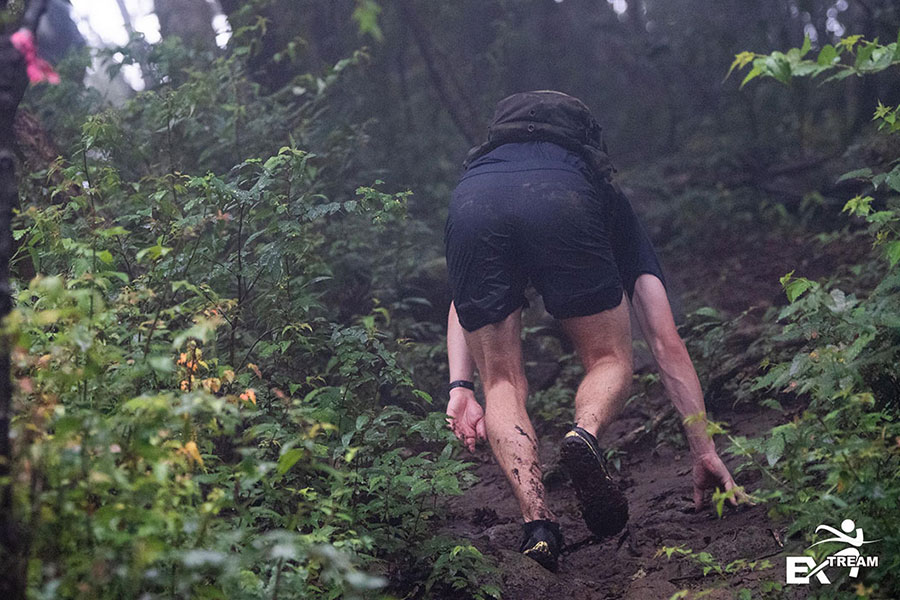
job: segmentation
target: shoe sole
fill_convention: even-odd
[[[551,571],[555,571],[557,566],[557,559],[550,551],[548,543],[544,541],[540,541],[531,548],[524,550],[523,554],[539,563],[543,567]]]
[[[598,456],[590,444],[575,431],[570,431],[561,444],[560,461],[570,477],[582,510],[582,516],[589,530],[599,538],[609,537],[623,530],[628,520],[628,506],[627,499],[605,471],[602,465],[602,458]]]

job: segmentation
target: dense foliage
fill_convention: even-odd
[[[299,12],[293,0],[221,1],[234,32],[221,53],[170,38],[108,50],[112,76],[125,64],[140,64],[147,90],[116,108],[81,83],[84,57],[63,66],[63,86],[33,89],[26,106],[51,133],[63,156],[50,164],[29,163],[15,235],[19,243],[17,309],[6,325],[14,349],[16,511],[27,534],[31,598],[196,597],[200,598],[499,597],[498,573],[474,545],[435,533],[444,503],[473,480],[441,415],[445,372],[442,340],[447,299],[440,240],[446,200],[464,154],[500,96],[526,88],[557,88],[585,98],[606,128],[624,182],[666,201],[640,207],[669,265],[747,250],[740,242],[755,235],[779,245],[804,236],[815,252],[845,259],[825,276],[787,265],[780,303],[750,310],[734,289],[740,272],[690,283],[685,334],[703,375],[713,415],[719,402],[752,404],[776,411],[781,424],[755,439],[724,432],[745,473],[759,472],[757,497],[789,532],[787,549],[801,553],[814,540],[814,526],[850,517],[874,539],[881,566],[864,572],[857,594],[885,599],[900,596],[900,526],[894,514],[900,497],[900,386],[896,373],[900,305],[899,107],[892,104],[900,46],[875,39],[896,33],[899,18],[893,2],[729,0],[713,11],[697,0],[626,2],[308,0]],[[581,370],[556,329],[538,317],[525,332],[533,392],[529,408],[541,428],[567,422]],[[805,180],[780,189],[770,180],[820,153],[856,169],[835,182]],[[775,560],[720,562],[683,546],[659,552],[693,561],[716,577],[767,570]],[[682,444],[674,417],[647,425],[661,443]],[[632,403],[659,387],[656,375],[643,373]],[[783,52],[738,54],[723,85],[730,56],[742,48],[783,48]],[[842,581],[814,593],[841,595],[858,582]],[[765,580],[756,592],[777,599],[781,583]],[[874,108],[877,134],[865,128]],[[607,451],[617,468],[622,449]],[[820,558],[831,546],[809,550]]]
[[[812,543],[816,526],[849,518],[879,543],[866,551],[880,556],[879,567],[864,572],[855,590],[860,597],[896,597],[900,590],[896,575],[900,566],[900,525],[895,514],[900,492],[900,390],[896,370],[900,344],[897,334],[900,323],[900,240],[896,224],[900,221],[900,157],[894,156],[874,168],[865,167],[843,174],[837,181],[858,181],[859,194],[847,200],[842,212],[867,224],[866,230],[845,230],[837,240],[844,245],[870,242],[875,250],[867,261],[849,266],[845,274],[812,281],[793,270],[781,279],[789,305],[771,309],[751,350],[765,355],[760,364],[765,374],[737,381],[733,392],[738,400],[759,402],[790,417],[761,438],[730,437],[732,453],[751,458],[750,468],[763,472],[759,496],[770,503],[772,513],[789,519],[788,535],[800,534]],[[764,55],[745,52],[736,57],[734,68],[749,67],[744,83],[762,75],[788,84],[796,77],[826,77],[825,82],[872,74],[900,66],[900,43],[882,44],[855,35],[822,47],[812,59],[809,40],[800,48]],[[709,348],[728,345],[742,318],[726,324],[707,323],[704,333]],[[883,135],[896,134],[897,108],[879,104],[873,118]],[[818,561],[842,546],[826,543],[805,550]],[[844,597],[839,585],[818,587],[813,593],[815,597]],[[845,572],[835,584],[849,583]]]
[[[430,411],[430,396],[417,388],[396,354],[411,343],[398,340],[388,327],[392,314],[370,297],[365,316],[343,318],[332,260],[349,250],[365,254],[382,245],[386,229],[403,227],[406,192],[392,194],[362,185],[349,197],[334,183],[353,176],[342,169],[338,142],[333,154],[313,154],[300,142],[315,136],[310,119],[327,99],[328,88],[353,61],[343,61],[318,78],[318,91],[299,102],[268,93],[248,79],[240,41],[226,57],[192,54],[173,42],[160,45],[142,59],[160,81],[119,109],[102,106],[72,78],[37,101],[69,150],[58,161],[24,181],[24,208],[16,229],[21,270],[30,262],[38,275],[17,292],[18,308],[6,327],[15,340],[17,511],[30,538],[29,591],[32,598],[196,597],[201,598],[330,598],[370,593],[390,583],[399,594],[468,589],[477,596],[496,596],[488,565],[473,546],[433,535],[429,521],[440,497],[459,493],[468,466],[457,459],[442,415]]]

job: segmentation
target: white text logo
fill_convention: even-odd
[[[854,521],[846,518],[841,524],[841,531],[826,525],[820,525],[816,528],[816,532],[822,530],[835,536],[815,543],[810,547],[829,542],[838,542],[848,546],[823,558],[818,565],[813,557],[805,556],[790,556],[786,558],[786,584],[809,584],[811,579],[815,578],[820,584],[831,584],[825,572],[825,568],[850,568],[850,578],[857,578],[860,568],[878,567],[878,556],[862,556],[860,552],[862,545],[875,542],[879,540],[864,540],[864,535],[862,529],[856,527]]]

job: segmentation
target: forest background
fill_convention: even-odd
[[[814,589],[820,596],[890,598],[900,595],[900,523],[895,513],[900,493],[900,384],[895,373],[900,327],[897,116],[900,12],[890,0],[750,0],[709,3],[696,0],[464,0],[436,3],[413,0],[156,0],[159,40],[135,32],[126,46],[82,50],[58,64],[63,83],[30,90],[17,125],[24,173],[17,222],[16,309],[6,325],[13,349],[15,396],[11,488],[19,530],[3,584],[32,598],[498,598],[510,584],[489,546],[448,533],[448,500],[474,484],[475,471],[444,423],[446,287],[441,238],[447,202],[467,149],[481,140],[495,101],[518,90],[557,89],[584,99],[600,120],[620,174],[671,271],[670,289],[705,387],[712,418],[737,406],[769,415],[768,425],[748,437],[713,423],[738,472],[783,537],[785,552],[801,553],[814,539],[815,526],[849,516],[879,540],[880,567]],[[534,309],[526,334],[533,411],[544,434],[565,423],[578,367],[555,325]],[[725,576],[747,565],[720,565],[686,543],[668,551],[705,565],[683,593],[723,587],[741,597],[783,597],[779,574],[765,573],[739,585]],[[111,103],[108,87],[83,84],[91,52],[112,78],[126,68],[141,89]],[[683,447],[675,417],[648,415],[639,435],[651,446]],[[638,373],[634,399],[660,394],[651,369]],[[211,24],[220,9],[230,31],[224,43]]]

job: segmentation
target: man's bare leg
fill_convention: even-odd
[[[542,519],[555,520],[546,503],[535,433],[525,408],[528,389],[523,365],[521,343],[521,308],[501,322],[485,326],[473,332],[465,332],[466,342],[477,364],[486,396],[485,418],[487,435],[495,457],[509,480],[526,522]]]
[[[632,354],[630,324],[627,303],[623,301],[615,308],[585,317],[576,317],[563,320],[562,325],[575,346],[585,370],[585,376],[577,391],[575,399],[575,423],[596,437],[614,420],[621,410],[627,397],[632,378]]]
[[[628,502],[605,468],[602,453],[595,438],[619,414],[630,385],[632,370],[630,326],[626,302],[622,301],[617,307],[594,315],[563,320],[563,326],[575,345],[585,368],[585,376],[576,394],[576,427],[567,434],[560,447],[560,462],[569,475],[581,507],[582,516],[590,531],[601,538],[617,534],[626,524],[628,517]]]

